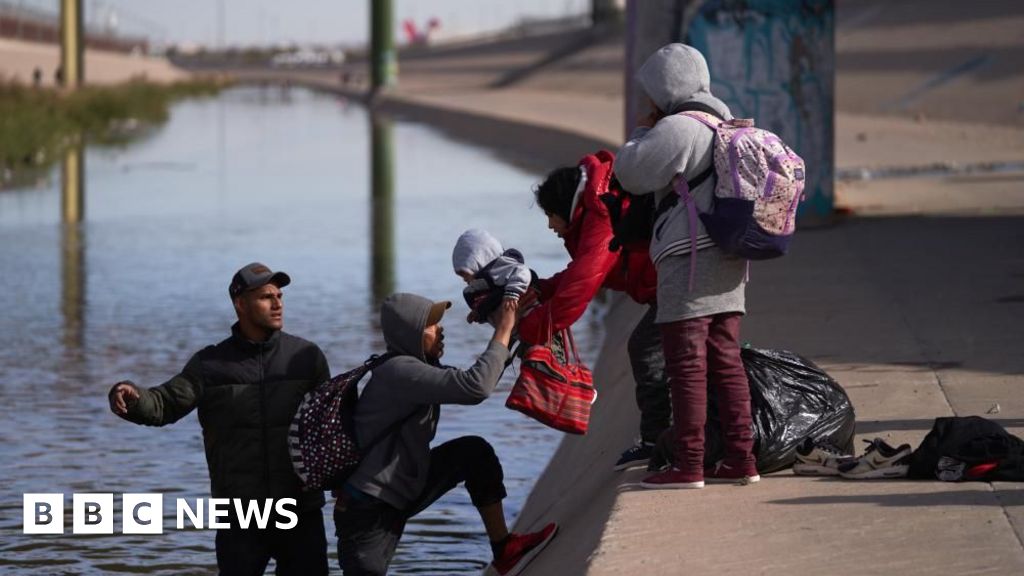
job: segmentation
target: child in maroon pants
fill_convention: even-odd
[[[700,213],[710,211],[716,179],[713,168],[713,131],[695,119],[675,113],[694,105],[709,108],[724,120],[732,117],[727,106],[710,92],[710,79],[706,61],[696,49],[682,44],[670,44],[659,49],[641,68],[636,76],[647,95],[651,112],[643,118],[617,156],[613,167],[623,188],[635,194],[654,193],[658,208],[649,252],[657,270],[658,323],[662,334],[676,436],[674,467],[646,478],[641,485],[647,488],[701,488],[705,481],[755,482],[759,480],[753,453],[753,432],[748,384],[740,357],[739,336],[741,319],[745,311],[746,262],[719,249],[673,188],[673,180],[680,177],[693,184],[688,196]],[[716,387],[726,449],[724,459],[708,468],[703,467],[708,384]]]

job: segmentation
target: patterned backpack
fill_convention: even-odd
[[[289,432],[289,449],[294,469],[307,490],[321,490],[339,487],[357,468],[363,455],[380,437],[365,445],[361,451],[356,437],[354,417],[358,398],[357,383],[369,372],[395,355],[394,354],[374,355],[360,366],[337,376],[311,390],[305,395],[291,424]]]
[[[725,252],[750,260],[766,260],[784,255],[794,231],[798,203],[802,200],[805,183],[805,166],[803,160],[771,132],[754,127],[753,119],[735,119],[724,121],[711,109],[700,105],[689,105],[691,109],[679,113],[698,121],[714,131],[714,166],[717,177],[712,212],[699,215],[710,237]],[[691,240],[691,286],[695,260],[697,210],[684,179],[677,177],[673,183],[676,192],[688,206]]]

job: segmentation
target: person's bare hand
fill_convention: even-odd
[[[651,110],[637,121],[637,126],[651,128],[664,116],[657,108]]]
[[[111,411],[120,416],[126,415],[128,411],[128,407],[135,403],[140,397],[137,386],[132,381],[121,381],[114,385],[108,396]]]
[[[638,127],[646,127],[651,128],[661,119],[665,116],[656,103],[650,97],[645,95],[645,96],[642,106],[646,107],[647,113],[639,119],[637,123]]]

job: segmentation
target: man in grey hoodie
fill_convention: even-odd
[[[755,482],[760,480],[755,467],[749,388],[740,356],[739,339],[740,322],[745,310],[746,261],[727,255],[713,243],[698,218],[691,223],[697,227],[692,234],[687,201],[693,201],[698,212],[710,212],[715,184],[714,171],[690,192],[690,199],[682,198],[673,189],[673,178],[694,182],[713,165],[713,131],[695,118],[677,114],[686,110],[710,111],[723,120],[732,118],[727,105],[711,94],[709,68],[700,52],[689,46],[677,43],[666,45],[651,55],[636,75],[648,98],[651,113],[644,117],[616,156],[614,170],[623,188],[634,194],[654,193],[659,212],[649,249],[658,274],[656,323],[660,324],[671,396],[675,436],[675,467],[644,479],[642,486],[649,488],[702,488],[705,480]],[[725,438],[726,458],[706,470],[703,465],[708,383],[718,388],[718,408]]]
[[[548,543],[558,529],[553,522],[534,534],[509,534],[501,502],[506,495],[501,465],[492,447],[479,436],[464,436],[431,448],[443,404],[477,404],[490,397],[509,357],[509,341],[516,322],[516,306],[503,307],[495,312],[493,337],[471,368],[464,370],[442,366],[443,332],[439,322],[451,302],[433,302],[415,294],[398,293],[386,298],[381,309],[381,326],[387,348],[394,356],[376,368],[360,396],[356,413],[356,431],[368,449],[360,465],[339,493],[334,515],[338,540],[339,563],[345,575],[385,574],[408,519],[416,515],[463,481],[474,505],[478,508],[494,552],[494,568],[503,576],[518,573]]]

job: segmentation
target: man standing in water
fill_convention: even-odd
[[[462,436],[431,448],[443,404],[477,405],[491,395],[504,369],[517,310],[514,305],[500,307],[491,318],[496,330],[483,352],[469,369],[463,370],[439,364],[444,349],[441,319],[450,302],[433,302],[415,294],[399,293],[386,298],[381,309],[381,327],[389,354],[395,355],[375,368],[358,401],[356,412],[356,431],[366,451],[362,462],[340,491],[334,515],[338,539],[339,561],[345,576],[385,575],[407,521],[462,482],[480,515],[494,554],[492,566],[500,576],[517,575],[553,539],[558,527],[552,522],[537,532],[521,535],[508,532],[502,502],[506,495],[501,465],[491,445],[479,436]]]
[[[294,474],[287,446],[288,427],[305,393],[329,377],[329,367],[322,351],[315,344],[283,332],[283,295],[281,289],[290,283],[290,276],[254,262],[236,272],[228,289],[238,320],[228,338],[193,355],[181,372],[162,385],[142,390],[130,381],[117,382],[109,392],[110,409],[117,415],[136,424],[162,426],[176,422],[196,408],[202,428],[213,497],[253,500],[295,498],[299,523],[289,530],[276,529],[273,519],[265,529],[232,527],[218,530],[216,537],[217,562],[221,575],[262,575],[271,557],[277,560],[277,575],[327,575],[326,539],[322,514],[323,492],[302,492],[299,478]]]

